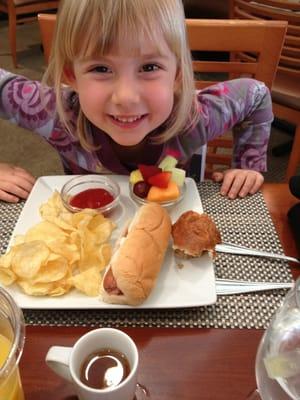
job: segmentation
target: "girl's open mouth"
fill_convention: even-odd
[[[147,114],[143,114],[139,115],[125,116],[121,116],[109,115],[109,116],[112,122],[116,125],[120,127],[127,128],[131,128],[131,129],[137,126],[146,118]]]

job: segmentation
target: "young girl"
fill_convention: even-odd
[[[250,79],[240,79],[218,84],[199,92],[195,92],[190,54],[186,39],[184,11],[181,0],[62,0],[59,12],[51,62],[45,76],[48,86],[0,70],[0,111],[4,117],[43,136],[60,154],[66,173],[78,174],[91,173],[106,173],[129,174],[139,163],[156,164],[169,153],[178,158],[181,167],[188,168],[191,157],[208,141],[233,128],[235,142],[232,169],[214,175],[214,179],[221,182],[221,194],[233,198],[257,192],[263,183],[263,177],[260,172],[266,170],[266,151],[273,117],[269,91],[263,83]],[[0,199],[13,202],[26,197],[32,186],[34,179],[26,171],[0,163]]]

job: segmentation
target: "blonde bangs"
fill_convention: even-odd
[[[146,40],[155,45],[159,53],[161,52],[160,45],[162,36],[164,37],[170,49],[178,59],[180,55],[181,47],[182,28],[168,8],[164,5],[164,1],[158,0],[145,1],[141,0],[134,0],[130,2],[126,0],[108,0],[104,1],[92,0],[82,0],[74,5],[74,1],[65,0],[58,19],[55,49],[67,63],[71,63],[76,59],[87,59],[108,54],[113,49],[120,52],[126,43],[126,51],[132,54],[140,54]],[[176,6],[177,1],[170,1]],[[166,9],[162,12],[161,8]],[[60,40],[63,36],[64,40]]]

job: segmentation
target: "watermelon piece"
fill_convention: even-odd
[[[171,178],[172,173],[167,171],[164,171],[152,176],[148,179],[148,183],[153,186],[155,186],[161,188],[167,188]]]
[[[138,167],[142,175],[144,180],[147,182],[150,177],[157,174],[161,172],[161,168],[158,167],[154,165],[139,164]]]

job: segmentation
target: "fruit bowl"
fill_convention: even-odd
[[[179,188],[180,192],[179,197],[173,200],[159,202],[157,203],[164,207],[171,207],[179,203],[183,198],[185,194],[186,189],[186,185],[185,183],[180,187]],[[133,186],[130,182],[129,184],[129,192],[130,196],[134,201],[140,205],[143,205],[149,203],[149,201],[145,198],[140,197],[136,195],[133,191]]]

